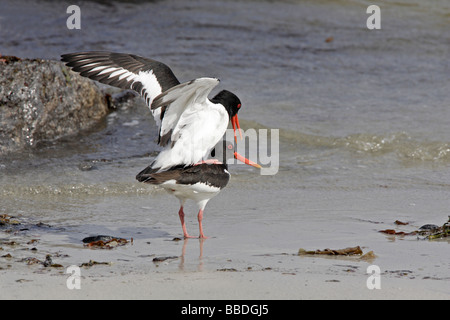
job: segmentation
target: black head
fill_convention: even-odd
[[[240,136],[242,140],[242,135],[237,114],[241,107],[241,101],[236,95],[231,92],[226,90],[223,90],[217,94],[211,101],[214,103],[219,103],[223,105],[227,111],[233,127],[235,137],[235,141],[237,141],[236,134],[236,128],[239,130]]]
[[[219,103],[223,105],[227,111],[230,119],[237,115],[238,112],[241,107],[241,102],[239,98],[234,94],[232,92],[225,90],[223,90],[217,94],[211,101],[214,103]]]

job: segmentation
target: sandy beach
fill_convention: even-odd
[[[111,271],[115,267],[105,266],[95,266],[92,270],[82,269],[81,274],[80,289],[69,290],[66,283],[69,277],[63,270],[34,270],[38,268],[22,268],[0,273],[1,290],[0,299],[139,299],[172,300],[262,300],[357,299],[378,299],[385,300],[408,299],[449,299],[448,281],[413,279],[409,275],[403,276],[381,276],[381,289],[369,290],[366,285],[368,274],[365,274],[363,268],[354,269],[354,262],[334,260],[332,264],[337,266],[331,267],[329,261],[319,261],[310,259],[314,268],[303,264],[293,272],[289,270],[253,270],[223,271],[178,271],[173,269],[179,267],[179,259],[160,266],[156,270],[126,273]],[[278,265],[290,257],[278,257]],[[230,269],[234,264],[230,263]]]
[[[425,300],[432,299],[449,300],[448,286],[430,281],[403,279],[392,279],[382,282],[382,290],[370,290],[365,287],[366,275],[342,275],[324,276],[320,274],[302,274],[293,275],[270,271],[244,271],[242,272],[153,272],[146,274],[140,274],[93,276],[88,275],[82,278],[80,290],[69,290],[66,286],[67,276],[43,274],[30,276],[28,272],[15,272],[6,276],[2,274],[0,278],[2,285],[1,299],[135,299],[170,300],[287,300],[333,299],[337,300],[348,299],[365,300],[375,299],[380,300],[413,299]]]
[[[86,1],[81,6],[81,29],[68,29],[67,3],[56,1],[3,0],[0,12],[0,55],[59,61],[63,53],[97,50],[138,54],[168,64],[181,83],[204,76],[221,78],[218,88],[233,91],[243,103],[238,116],[244,135],[254,131],[261,142],[262,132],[277,134],[274,143],[263,145],[253,160],[265,168],[276,162],[276,170],[267,176],[250,166],[229,165],[231,179],[226,188],[206,205],[203,223],[207,240],[182,240],[178,200],[156,187],[135,181],[136,174],[148,166],[161,149],[156,142],[158,130],[144,101],[135,99],[117,106],[87,132],[54,140],[28,141],[26,147],[0,157],[0,216],[11,217],[10,221],[0,226],[0,299],[180,299],[184,300],[247,299],[265,300],[284,299],[450,299],[450,266],[448,238],[430,240],[416,231],[426,224],[442,226],[448,221],[450,202],[449,60],[448,55],[450,7],[447,0],[401,0],[381,3],[381,29],[371,30],[366,26],[368,3],[353,0],[291,1],[212,1],[208,0],[124,1]],[[100,235],[116,237],[129,242],[109,249],[87,247],[82,239]],[[299,251],[337,250],[359,247],[364,253],[352,256],[297,255]],[[188,233],[198,236],[197,207],[190,202],[185,208]],[[7,92],[0,97],[0,107],[7,106],[13,96],[20,106],[18,92]],[[34,117],[31,103],[23,116],[24,121]],[[100,86],[107,94],[124,92]],[[273,150],[273,163],[267,161],[267,150]],[[60,82],[68,85],[65,74]],[[374,256],[362,259],[371,251]]]
[[[385,221],[383,210],[371,213],[371,220],[361,219],[354,200],[351,208],[339,212],[341,220],[325,227],[327,217],[320,211],[329,212],[328,206],[336,206],[336,200],[313,201],[312,196],[320,197],[322,192],[307,192],[311,202],[320,204],[302,211],[301,217],[292,211],[291,220],[281,221],[275,226],[266,219],[259,219],[254,210],[230,211],[226,222],[221,214],[211,213],[207,220],[208,231],[213,237],[203,240],[195,239],[179,240],[180,229],[175,217],[168,217],[168,223],[152,227],[136,227],[133,223],[117,228],[112,225],[102,229],[102,233],[132,236],[133,242],[110,249],[96,249],[85,246],[80,240],[98,227],[85,225],[63,228],[52,226],[37,227],[25,223],[20,226],[29,230],[3,234],[0,264],[1,299],[185,299],[189,300],[216,299],[266,299],[450,299],[448,260],[442,253],[448,245],[448,241],[431,241],[415,236],[382,235],[379,230],[390,228],[407,232],[417,229],[416,224],[397,226],[392,221]],[[361,255],[349,256],[299,256],[297,250],[338,249],[360,246],[364,254],[372,251],[376,256],[365,260]],[[404,193],[381,190],[377,196],[391,197],[385,207],[395,211],[404,205],[395,200]],[[79,266],[80,289],[69,289],[66,282],[74,283],[72,270],[67,274],[69,266]],[[375,274],[367,268],[374,265],[379,267],[379,288],[369,288]],[[346,197],[368,197],[367,192],[342,192],[341,203],[346,203]],[[295,220],[307,221],[309,227],[298,231]],[[50,253],[54,267],[41,264]],[[187,225],[195,231],[195,218],[191,217]],[[247,222],[236,224],[242,214],[247,215]],[[171,198],[161,194],[162,202]],[[323,233],[331,227],[333,233]],[[371,205],[367,198],[363,204]],[[99,264],[89,265],[93,261]]]

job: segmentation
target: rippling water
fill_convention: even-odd
[[[306,220],[336,219],[343,210],[355,219],[393,221],[400,217],[416,221],[445,222],[448,211],[450,179],[450,46],[450,6],[448,1],[393,1],[381,3],[381,30],[367,30],[366,25],[368,1],[202,1],[82,2],[81,7],[81,30],[67,30],[66,4],[58,1],[3,1],[0,16],[0,53],[19,57],[59,59],[59,54],[83,50],[104,50],[133,53],[157,59],[169,64],[182,82],[201,76],[213,76],[222,79],[220,86],[236,93],[243,102],[240,118],[243,129],[280,129],[280,167],[276,176],[259,176],[255,170],[239,167],[234,171],[230,187],[208,205],[212,213],[208,225],[220,224],[223,207],[240,212],[251,220],[255,209],[276,228],[288,220],[300,231]],[[149,215],[146,224],[161,223],[172,226],[171,232],[178,233],[177,206],[161,192],[136,182],[133,176],[147,165],[158,150],[154,142],[155,129],[146,106],[114,111],[93,133],[48,144],[39,149],[3,158],[0,167],[1,213],[35,215],[50,221],[70,221],[74,217],[97,223],[120,221],[124,213],[131,217],[138,212],[164,211],[165,215]],[[239,221],[239,216],[229,212],[228,221]],[[279,221],[270,220],[275,212]]]

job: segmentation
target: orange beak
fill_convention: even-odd
[[[234,157],[238,160],[248,165],[250,165],[254,167],[259,168],[261,169],[262,167],[258,164],[242,156],[236,152],[234,152]]]
[[[241,140],[243,139],[241,131],[237,114],[231,118],[231,122],[233,127],[234,132],[235,142],[237,142],[236,131],[236,127],[238,128]]]

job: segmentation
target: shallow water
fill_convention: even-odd
[[[395,239],[378,233],[380,229],[395,228],[394,220],[408,221],[411,225],[402,228],[410,231],[426,223],[443,224],[447,219],[449,205],[450,157],[449,104],[450,72],[449,47],[450,5],[445,1],[399,1],[381,4],[382,30],[369,31],[365,26],[368,1],[297,1],[281,2],[251,1],[198,1],[116,2],[106,5],[99,2],[82,2],[82,30],[67,30],[65,4],[54,1],[6,1],[0,14],[0,54],[22,57],[56,59],[63,53],[84,50],[104,50],[137,53],[168,63],[182,82],[205,75],[221,78],[220,86],[236,93],[243,102],[240,118],[243,129],[279,129],[279,168],[276,175],[262,176],[255,169],[231,166],[232,179],[228,187],[207,205],[204,222],[205,233],[213,238],[205,241],[202,259],[198,259],[198,241],[188,241],[187,250],[195,270],[201,260],[202,268],[215,270],[230,264],[237,268],[258,265],[297,271],[310,262],[277,254],[294,253],[301,247],[312,250],[360,245],[379,256],[374,262],[386,270],[410,270],[416,278],[434,277],[448,282],[450,260],[441,253],[448,250],[448,242],[418,241],[414,238]],[[75,264],[93,252],[82,247],[81,239],[87,235],[111,233],[135,240],[132,247],[124,247],[107,254],[94,252],[132,268],[124,259],[148,269],[147,254],[181,254],[182,243],[165,241],[181,235],[177,212],[179,203],[160,190],[138,183],[134,175],[148,165],[158,150],[154,141],[156,130],[146,107],[140,104],[112,112],[91,134],[66,139],[3,158],[0,163],[0,212],[50,224],[61,231],[41,234],[41,245],[50,251],[55,247],[64,246]],[[196,209],[192,204],[188,209],[188,231],[197,232]],[[329,270],[337,263],[330,261]]]

